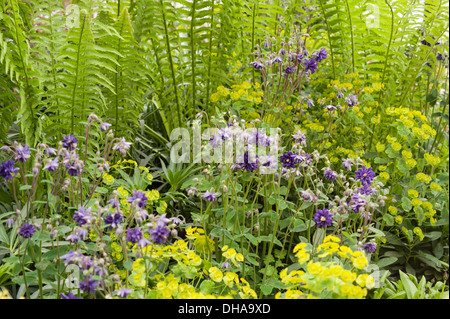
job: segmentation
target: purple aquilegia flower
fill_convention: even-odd
[[[51,172],[56,171],[59,165],[59,159],[57,156],[55,159],[51,160],[44,166],[44,170]]]
[[[45,148],[44,154],[54,156],[57,154],[57,150],[54,148],[47,146],[46,150]]]
[[[148,199],[146,195],[143,191],[139,191],[133,190],[133,196],[127,198],[127,202],[131,204],[132,203],[136,203],[136,205],[140,208],[144,208],[146,207],[148,203],[147,202]]]
[[[15,221],[14,222],[14,218],[10,217],[12,218],[7,219],[6,224],[7,227],[11,227],[13,226]]]
[[[9,161],[2,162],[0,165],[0,177],[2,177],[7,181],[12,180],[14,175],[19,172],[19,169],[18,168],[14,168],[15,163],[14,160],[7,160]]]
[[[324,177],[327,179],[332,181],[336,180],[338,174],[334,171],[330,170],[332,169],[327,169],[324,174]]]
[[[444,56],[439,52],[436,57],[437,60],[439,61],[443,61],[444,60]]]
[[[212,192],[206,191],[206,192],[202,194],[202,197],[207,201],[212,202],[217,200],[217,195],[219,195],[219,193]]]
[[[320,62],[324,60],[328,57],[328,53],[324,47],[323,47],[319,50],[314,52],[311,56],[317,60],[317,62]]]
[[[126,142],[125,138],[121,138],[119,142],[114,145],[113,149],[114,151],[117,150],[123,155],[125,156],[127,151],[130,148],[131,144],[130,142]]]
[[[367,168],[363,165],[361,169],[360,170],[355,172],[355,175],[358,180],[364,185],[365,184],[370,185],[375,176],[375,174],[372,170],[372,168]]]
[[[119,202],[118,198],[111,198],[108,202],[108,204],[110,204],[112,208],[118,208],[119,206]]]
[[[244,154],[239,156],[240,159],[237,159],[237,163],[239,164],[239,168],[248,172],[253,171],[254,171],[259,167],[259,163],[258,156],[255,154],[251,154],[254,156],[250,156],[249,151],[246,151]]]
[[[128,241],[132,243],[138,243],[143,237],[142,233],[140,230],[140,228],[135,228],[137,229],[129,229],[126,236],[127,240]]]
[[[122,222],[123,216],[121,213],[116,213],[114,214],[110,214],[107,216],[106,216],[104,220],[105,224],[109,225],[113,228],[117,228],[118,225]]]
[[[223,262],[220,264],[221,268],[227,269],[227,268],[231,267],[230,263],[226,261],[224,262]]]
[[[327,105],[326,107],[325,105],[325,109],[331,112],[337,110],[336,106],[331,105]]]
[[[281,162],[284,168],[295,168],[297,161],[296,163],[296,158],[295,154],[291,151],[288,152],[283,154],[280,158],[280,164]]]
[[[35,227],[27,222],[25,222],[23,226],[19,229],[18,234],[23,237],[26,238],[31,238],[36,231]]]
[[[312,99],[308,99],[307,102],[307,107],[309,108],[314,106],[314,101]]]
[[[309,71],[312,74],[314,74],[316,71],[318,67],[317,66],[315,58],[311,57],[309,60],[307,59],[304,60],[305,72]]]
[[[319,227],[323,228],[328,227],[332,225],[332,215],[329,210],[325,209],[321,210],[317,210],[313,217],[314,218],[314,222],[318,225],[316,226]]]
[[[296,143],[298,143],[303,146],[306,146],[306,136],[304,131],[298,130],[297,132],[292,135],[292,136],[295,140]]]
[[[156,244],[160,244],[164,243],[167,239],[169,235],[170,231],[167,227],[165,227],[164,223],[160,223],[158,222],[156,226],[156,228],[152,228],[148,230],[151,236],[151,241]]]
[[[371,243],[368,243],[362,246],[363,249],[368,253],[373,253],[375,252],[377,248],[377,244],[375,243],[369,242]]]
[[[108,130],[109,128],[110,126],[111,128],[112,124],[105,122],[103,122],[100,126],[101,131],[104,132]]]
[[[358,100],[356,95],[349,95],[345,100],[346,104],[350,107],[352,107],[358,104]]]
[[[421,41],[422,44],[427,46],[431,47],[431,44],[427,41],[425,39]]]
[[[15,159],[22,162],[26,162],[30,157],[31,156],[31,152],[29,146],[25,144],[23,147],[20,143],[17,147],[16,152]]]
[[[76,149],[78,141],[78,139],[74,137],[75,136],[70,134],[66,136],[65,136],[62,141],[63,143],[63,147],[69,150],[73,150]]]
[[[62,300],[63,299],[84,299],[81,297],[77,297],[71,292],[70,292],[66,295],[62,293],[60,295]]]
[[[272,63],[282,63],[283,61],[281,57],[280,56],[276,56],[272,61]]]
[[[349,159],[343,159],[343,164],[342,162],[343,167],[347,170],[351,170],[351,168],[353,164],[353,162],[351,158],[347,158]]]
[[[255,62],[251,62],[250,65],[251,65],[255,68],[259,70],[263,68],[263,64],[262,63],[258,61],[253,61]]]
[[[356,193],[352,195],[350,203],[349,203],[353,211],[353,212],[358,213],[362,211],[366,205],[367,203],[365,199],[360,196],[360,194]]]
[[[289,75],[294,73],[296,68],[294,67],[296,66],[287,66],[284,70],[283,68],[283,72],[285,72],[285,75]]]
[[[87,223],[88,221],[91,217],[91,209],[90,207],[86,209],[84,207],[80,207],[79,209],[75,211],[73,218],[75,222],[76,222],[81,226]]]
[[[67,236],[65,239],[72,243],[77,243],[79,240],[79,236],[75,234],[70,234],[72,235]]]
[[[369,186],[371,185],[367,184],[363,184],[363,187],[359,188],[358,191],[360,194],[365,195],[373,195],[375,193],[375,189]]]
[[[122,298],[127,298],[129,294],[133,292],[134,291],[133,289],[125,288],[120,288],[122,289],[115,290],[114,293],[118,296]]]
[[[80,281],[79,286],[79,287],[83,292],[91,294],[94,293],[98,284],[98,282],[97,281],[92,279],[92,275],[89,275],[87,278],[86,276],[84,281]]]
[[[285,55],[286,53],[285,49],[283,48],[282,47],[279,51],[279,55]]]

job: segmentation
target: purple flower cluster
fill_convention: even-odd
[[[0,177],[2,177],[7,181],[12,180],[14,175],[18,173],[19,171],[19,169],[14,167],[15,163],[14,160],[7,160],[9,161],[2,162],[0,165]]]
[[[324,177],[328,180],[332,181],[336,180],[336,179],[338,175],[336,172],[331,170],[332,169],[327,169],[324,174]]]
[[[305,72],[309,72],[308,71],[312,74],[314,74],[318,68],[316,61],[317,60],[313,57],[312,57],[308,60],[309,59],[305,59],[303,63],[305,68]]]
[[[372,168],[367,168],[363,165],[361,169],[355,172],[355,175],[358,180],[364,185],[370,185],[375,176],[375,174],[372,170]]]
[[[31,153],[30,149],[28,145],[23,146],[20,144],[19,144],[16,149],[16,152],[15,159],[22,162],[25,162],[30,158],[31,154]]]
[[[314,52],[313,52],[311,56],[316,59],[317,62],[320,62],[324,60],[328,57],[328,53],[324,47],[321,48],[321,49]]]
[[[295,168],[297,163],[296,159],[296,155],[291,151],[288,152],[283,154],[280,158],[280,163],[282,163],[283,167],[286,168]]]
[[[91,214],[91,209],[90,207],[86,209],[84,207],[80,207],[79,209],[75,211],[73,218],[75,222],[76,222],[81,226],[87,224],[88,220],[92,217]]]
[[[202,194],[202,197],[207,201],[212,202],[217,200],[217,195],[219,195],[219,193],[212,192],[206,191],[206,192]]]
[[[105,224],[110,225],[110,227],[115,228],[117,228],[122,221],[123,220],[123,216],[120,212],[116,212],[118,213],[110,214],[107,216],[106,216],[104,220]]]
[[[75,150],[77,147],[78,139],[74,137],[75,136],[70,134],[66,136],[65,136],[62,141],[63,145],[64,148],[70,151]]]
[[[317,227],[319,227],[323,228],[328,227],[332,225],[332,215],[329,210],[325,209],[321,210],[317,210],[313,217],[314,221],[317,225]]]
[[[144,208],[146,207],[148,203],[147,204],[148,199],[146,195],[143,191],[139,191],[133,190],[133,196],[127,198],[127,202],[131,204],[134,203],[140,208]]]
[[[171,220],[166,218],[166,214],[160,215],[155,228],[151,228],[147,231],[150,233],[151,237],[151,241],[156,244],[161,244],[165,242],[169,236],[170,232],[166,225],[166,224]]]
[[[27,222],[25,222],[23,226],[19,229],[18,234],[24,238],[31,238],[36,231],[35,227]]]

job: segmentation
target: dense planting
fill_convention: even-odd
[[[1,2],[0,23],[0,242],[0,298],[53,299],[147,298],[152,299],[232,298],[237,299],[387,299],[448,299],[449,237],[448,113],[449,91],[448,3],[433,0],[420,4],[410,1],[195,1],[93,1],[14,0]]]

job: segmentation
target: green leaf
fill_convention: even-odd
[[[406,274],[400,270],[399,271],[400,277],[404,288],[407,295],[407,299],[415,299],[415,296],[418,290],[416,286],[414,284]]]
[[[383,268],[396,262],[399,259],[396,257],[386,257],[388,258],[383,258],[378,261],[377,264],[378,267]]]
[[[404,196],[403,196],[401,201],[402,203],[401,205],[404,210],[406,211],[410,211],[412,208],[412,203],[410,199],[408,197]]]
[[[268,285],[261,285],[261,290],[265,296],[267,296],[271,294],[273,289],[273,287]]]
[[[204,280],[200,285],[200,289],[203,294],[210,294],[214,291],[215,285],[215,283],[213,281],[209,280]]]

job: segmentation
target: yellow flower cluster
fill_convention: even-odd
[[[173,244],[164,246],[160,245],[149,245],[142,249],[143,255],[151,259],[137,258],[132,265],[132,272],[128,282],[134,287],[139,288],[144,288],[146,283],[146,274],[151,273],[159,263],[166,265],[170,258],[176,261],[181,270],[181,274],[173,271],[166,273],[159,273],[150,278],[148,292],[152,298],[174,299],[188,299],[231,298],[238,296],[241,298],[257,298],[255,291],[251,289],[249,283],[244,279],[239,277],[236,273],[229,271],[224,272],[216,266],[212,266],[210,262],[204,260],[194,251],[189,248],[188,242],[181,240],[177,240]],[[194,286],[183,278],[184,270],[190,274],[189,278],[197,278],[207,280],[214,287],[220,287],[221,292],[227,286],[228,292],[225,296],[214,294],[209,294],[198,290],[198,285]],[[190,238],[201,236],[203,229],[193,228],[188,232]]]
[[[363,252],[357,250],[355,251],[348,247],[340,244],[340,239],[334,236],[327,236],[317,250],[317,257],[320,261],[312,261],[311,249],[308,249],[309,244],[303,243],[297,244],[293,250],[300,264],[304,266],[304,270],[294,270],[289,272],[287,267],[280,274],[280,279],[288,287],[285,292],[278,292],[275,297],[288,299],[295,298],[309,298],[322,297],[321,293],[331,294],[331,298],[364,298],[367,294],[367,289],[371,289],[376,285],[373,277],[367,274],[362,274],[358,275],[358,271],[365,269],[368,265],[368,261]],[[343,265],[334,261],[326,261],[335,254],[342,259],[349,259],[352,263],[353,268],[357,271],[345,269]]]
[[[196,251],[203,254],[209,254],[213,251],[214,247],[214,241],[206,235],[204,230],[200,228],[194,227],[189,227],[186,231],[186,237],[191,240],[193,240],[194,246]]]
[[[222,252],[223,252],[222,256],[229,260],[236,266],[238,266],[237,262],[242,262],[244,261],[244,257],[241,253],[237,253],[235,249],[234,248],[230,248],[226,245],[222,247]]]
[[[257,82],[253,85],[246,81],[242,82],[244,83],[231,85],[231,89],[228,89],[223,86],[219,86],[216,93],[211,94],[211,102],[217,102],[222,99],[225,99],[229,97],[233,100],[238,100],[240,99],[256,103],[261,103],[264,92],[258,89],[260,88],[260,84]]]
[[[116,261],[121,261],[123,258],[123,252],[122,254],[123,249],[121,245],[116,242],[112,242],[110,248],[111,246],[111,257]]]

